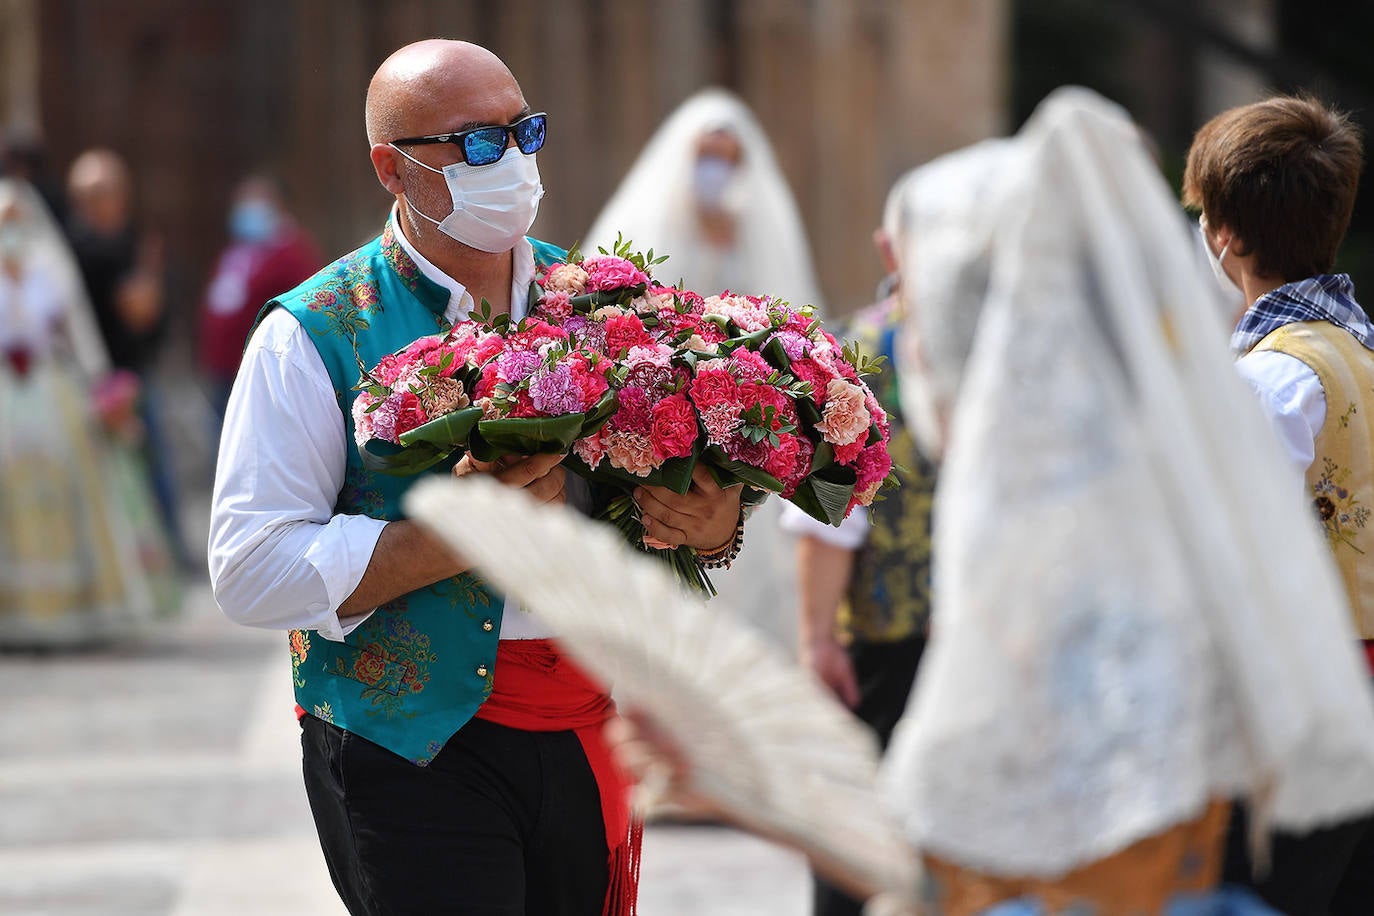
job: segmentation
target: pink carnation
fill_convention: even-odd
[[[849,466],[855,462],[864,449],[864,440],[860,439],[844,445],[834,446],[833,450],[835,459],[838,464]]]
[[[884,480],[892,469],[891,457],[882,441],[862,450],[855,463],[856,479],[854,495],[861,505],[870,505]]]
[[[811,399],[819,406],[824,406],[827,388],[831,380],[835,379],[837,375],[814,360],[807,358],[792,361],[789,367],[791,374],[801,381],[809,382],[812,387]]]
[[[733,436],[742,423],[740,416],[740,406],[736,403],[722,403],[701,409],[701,420],[707,431],[708,441],[713,445],[724,446]]]
[[[760,355],[756,352],[742,348],[734,351],[729,360],[730,366],[742,381],[761,381],[769,376],[775,369]]]
[[[545,292],[540,301],[539,306],[540,312],[551,321],[560,324],[572,315],[571,296],[567,291],[557,290]]]
[[[609,386],[605,376],[611,367],[609,361],[601,358],[594,363],[586,356],[578,351],[567,356],[566,362],[572,372],[573,380],[579,389],[584,409],[588,409],[599,401]]]
[[[607,434],[604,429],[589,436],[579,439],[574,442],[572,450],[589,468],[595,470],[606,453],[606,438]]]
[[[644,389],[634,386],[626,386],[617,392],[618,409],[608,423],[613,429],[629,431],[639,435],[647,435],[651,427],[651,402]]]
[[[470,365],[481,366],[503,351],[506,347],[506,341],[497,333],[485,333],[473,349],[470,359]]]
[[[798,452],[792,472],[783,478],[785,486],[781,493],[782,499],[790,499],[795,493],[798,486],[803,482],[810,471],[810,467],[815,451],[814,447],[810,440],[804,437],[798,437]]]
[[[692,453],[698,434],[698,426],[696,412],[689,400],[681,393],[660,400],[652,409],[652,424],[650,434],[656,460],[661,463],[671,457],[684,457]]]
[[[586,288],[590,291],[607,291],[624,289],[648,284],[648,276],[629,261],[615,256],[596,256],[584,260],[582,266],[587,273]]]
[[[656,466],[653,445],[648,436],[624,430],[614,430],[607,435],[606,453],[612,465],[637,476],[647,476]]]
[[[816,426],[826,441],[838,446],[851,444],[867,434],[871,421],[871,417],[865,405],[864,391],[859,385],[840,379],[833,379],[827,384],[826,399],[821,422]]]
[[[779,434],[780,446],[771,449],[763,465],[763,470],[782,481],[786,482],[793,472],[800,449],[799,437],[791,434]]]

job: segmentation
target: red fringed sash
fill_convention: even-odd
[[[632,820],[629,803],[630,779],[616,766],[603,735],[603,724],[615,714],[615,706],[606,690],[559,650],[554,640],[500,640],[492,694],[479,709],[475,717],[504,726],[529,731],[551,731],[572,730],[577,735],[593,773],[600,794],[609,858],[610,881],[602,916],[633,916],[636,912],[643,825]]]

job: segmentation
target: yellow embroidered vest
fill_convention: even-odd
[[[1374,499],[1374,354],[1344,329],[1325,321],[1293,323],[1271,332],[1253,349],[1279,351],[1302,361],[1317,374],[1325,394],[1326,419],[1315,440],[1314,460],[1306,475],[1316,508],[1343,579],[1360,639],[1374,639],[1374,526],[1369,525]]]

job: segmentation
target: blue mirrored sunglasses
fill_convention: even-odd
[[[473,166],[480,166],[494,163],[502,157],[507,147],[507,138],[511,136],[522,153],[531,155],[543,146],[546,134],[547,114],[541,112],[528,115],[508,125],[489,125],[452,133],[400,139],[391,142],[396,145],[417,145],[449,143],[459,146],[463,153],[464,161]]]

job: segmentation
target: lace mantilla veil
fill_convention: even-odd
[[[916,240],[948,260],[908,258],[913,271],[961,271],[972,258],[988,260],[988,296],[975,333],[931,333],[942,323],[967,322],[968,301],[919,297],[940,284],[914,276],[913,330],[932,373],[963,370],[963,380],[935,385],[958,394],[936,502],[934,632],[913,697],[884,764],[883,784],[910,840],[923,850],[993,874],[1049,877],[1088,863],[1200,814],[1209,799],[1245,796],[1255,808],[1257,834],[1275,826],[1304,830],[1374,807],[1374,710],[1338,578],[1300,490],[1248,390],[1234,373],[1209,278],[1202,270],[1190,228],[1124,112],[1084,89],[1051,95],[1010,148],[971,173],[999,170],[997,195],[967,195],[965,205],[998,214],[990,233],[968,232],[985,214],[956,226],[963,238]]]

